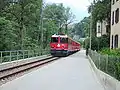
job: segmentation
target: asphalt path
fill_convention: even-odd
[[[88,58],[85,55],[85,51],[83,50],[80,51],[74,54],[67,57],[64,57],[50,64],[44,66],[39,69],[36,70],[30,73],[16,79],[5,84],[1,86],[0,85],[0,90],[104,90],[104,87],[100,83],[96,75],[92,69],[89,62]]]

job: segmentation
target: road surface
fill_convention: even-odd
[[[7,83],[1,86],[0,85],[0,90],[104,90],[104,87],[100,84],[98,79],[94,72],[91,68],[89,61],[85,55],[85,51],[83,50],[81,51],[76,53],[68,57],[65,57],[58,60],[41,68],[23,76]]]

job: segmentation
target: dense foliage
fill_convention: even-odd
[[[74,18],[74,16],[71,12],[69,7],[65,8],[62,4],[49,4],[43,5],[43,1],[41,0],[0,0],[0,50],[19,50],[24,49],[22,50],[29,49],[33,49],[48,48],[49,46],[50,39],[51,35],[59,32],[63,32],[67,33],[68,29],[68,25],[73,22]],[[41,47],[42,46],[44,47]]]
[[[94,50],[98,51],[104,49],[105,48],[109,48],[109,43],[110,45],[109,40],[109,35],[104,35],[100,37],[94,37],[94,35],[91,39],[91,49]],[[90,43],[89,45],[90,42],[90,39],[88,37],[84,42],[84,48],[89,48]]]
[[[120,80],[120,49],[112,49],[106,48],[102,50],[101,49],[100,54],[106,56],[104,55],[108,56],[108,61],[109,59],[108,64],[108,69],[106,73],[107,73],[119,80]],[[103,67],[104,67],[104,66],[103,65]],[[113,72],[114,72],[114,73],[113,74]]]
[[[105,48],[101,50],[100,53],[104,55],[107,55],[105,54],[110,55],[120,57],[120,49],[115,49]]]
[[[108,24],[109,30],[110,30],[111,15],[111,0],[95,0],[97,1],[92,4],[94,5],[92,5],[88,8],[88,12],[91,13],[92,13],[92,29],[93,35],[96,35],[96,23],[97,21],[101,21],[102,22],[104,20],[106,20]]]

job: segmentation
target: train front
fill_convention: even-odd
[[[51,38],[51,44],[50,42],[51,51],[51,55],[56,56],[67,56],[68,54],[68,39],[67,35],[53,35]]]

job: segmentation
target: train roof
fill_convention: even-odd
[[[67,38],[69,36],[65,35],[58,35],[54,34],[56,35],[52,35],[52,37],[62,37]]]

